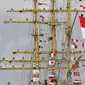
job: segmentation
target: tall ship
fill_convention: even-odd
[[[83,0],[24,0],[25,4],[25,7],[21,9],[17,9],[11,8],[7,10],[7,12],[12,13],[16,13],[20,14],[23,19],[16,17],[20,19],[14,19],[10,18],[9,20],[4,20],[3,22],[6,24],[12,24],[13,26],[14,22],[16,25],[21,24],[23,24],[23,26],[19,28],[19,36],[21,36],[27,33],[27,36],[29,37],[26,37],[27,41],[24,39],[20,40],[19,45],[20,43],[21,48],[17,46],[16,45],[17,49],[12,52],[13,56],[12,58],[8,59],[5,57],[3,57],[0,61],[2,63],[4,63],[8,64],[7,68],[2,65],[4,64],[0,65],[0,70],[4,70],[11,71],[9,70],[18,71],[23,71],[23,77],[21,81],[24,81],[26,78],[26,81],[21,83],[16,84],[17,85],[85,85],[85,81],[84,83],[85,78],[84,73],[82,70],[85,66],[84,62],[85,60],[84,56],[85,52],[85,40],[84,42],[85,36],[85,13],[84,15],[85,9],[85,1]],[[24,32],[20,32],[22,27],[24,31],[25,30],[26,26],[28,30]],[[23,43],[28,44],[24,46],[25,48],[24,50],[22,44]],[[12,85],[10,81],[9,81],[7,85]],[[15,84],[14,82],[13,85],[15,85]],[[14,77],[17,78],[17,77],[18,76]],[[16,37],[18,40],[17,36]]]

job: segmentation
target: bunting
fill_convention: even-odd
[[[80,72],[76,71],[74,71],[74,75],[73,73],[75,79],[74,80],[75,85],[77,82],[78,84],[81,83],[80,74]]]
[[[42,15],[40,15],[40,18],[44,19],[44,16]]]
[[[80,76],[80,72],[76,72],[75,70],[74,75],[75,76]]]
[[[49,72],[55,72],[55,68],[54,67],[50,67],[48,68]]]
[[[55,65],[55,61],[53,60],[49,60],[49,65]]]
[[[81,10],[82,9],[85,9],[85,5],[80,5]]]
[[[56,53],[51,53],[51,57],[53,58],[56,57]]]
[[[72,42],[79,42],[79,40],[77,39],[72,39]]]
[[[79,69],[80,67],[78,62],[76,62],[76,58],[75,57],[70,58],[72,59],[73,64],[72,64],[72,69],[73,69],[73,77],[74,77],[74,80],[73,80],[74,81],[74,84],[80,84],[81,83],[81,79],[80,79],[80,72],[79,72]],[[76,63],[75,63],[76,62]]]
[[[39,40],[39,42],[46,42],[46,40]]]
[[[54,80],[55,78],[55,76],[51,74],[51,75],[48,76],[49,80]]]
[[[72,67],[73,69],[78,68],[79,68],[79,65],[77,64],[73,64]]]
[[[85,43],[82,43],[82,48],[85,48]]]
[[[77,45],[73,44],[72,45],[72,49],[76,49],[77,47]]]

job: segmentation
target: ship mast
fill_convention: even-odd
[[[52,54],[55,54],[56,48],[56,30],[55,26],[56,26],[55,14],[54,7],[54,2],[56,1],[52,0]],[[55,84],[53,85],[57,85],[57,79],[54,79],[53,83]],[[55,75],[55,72],[53,72],[53,75]],[[55,68],[55,64],[54,66],[51,67]],[[55,58],[54,59],[55,61]]]
[[[39,54],[38,53],[39,49],[38,46],[39,48],[38,43],[38,29],[37,16],[37,12],[34,12],[34,16],[35,26],[35,59],[39,60]],[[32,77],[39,79],[39,73],[35,73],[37,74],[33,74]],[[37,1],[37,0],[34,0],[34,8],[36,11]],[[38,64],[36,67],[36,71],[37,69],[39,72],[39,64],[38,63],[40,62],[37,61],[34,63]],[[35,70],[35,69],[34,68],[34,70]]]
[[[60,10],[55,10],[54,7],[54,0],[52,0],[52,10],[47,10],[43,11],[45,10],[40,10],[36,8],[37,0],[34,0],[34,9],[26,10],[28,9],[24,10],[26,9],[22,10],[9,10],[6,12],[21,12],[19,13],[26,12],[33,12],[34,14],[34,21],[31,21],[27,20],[29,21],[23,20],[10,20],[12,21],[8,20],[5,20],[4,23],[11,23],[9,22],[14,23],[34,23],[35,25],[35,35],[34,33],[35,39],[35,50],[36,48],[35,52],[33,51],[13,51],[13,54],[19,53],[22,54],[35,54],[35,59],[33,60],[15,60],[15,62],[34,62],[38,64],[40,63],[38,62],[49,62],[49,59],[39,59],[39,55],[42,54],[56,53],[57,54],[66,54],[66,59],[64,60],[65,59],[61,59],[55,58],[56,63],[58,61],[65,61],[67,62],[67,66],[59,67],[53,66],[57,69],[67,69],[67,85],[71,85],[70,81],[71,82],[72,82],[71,79],[71,70],[70,66],[71,68],[70,64],[71,60],[70,58],[70,54],[72,54],[72,51],[70,51],[70,47],[71,31],[71,12],[85,12],[84,10],[71,10],[70,5],[70,0],[67,0],[67,10],[62,10],[64,9]],[[63,52],[61,51],[56,50],[56,28],[55,28],[57,21],[56,23],[55,14],[57,12],[62,12],[60,11],[65,12],[67,12],[68,17],[67,20],[67,27],[68,29],[66,31],[66,37],[67,41],[66,46],[67,46],[66,51]],[[38,36],[40,36],[38,32],[38,24],[48,24],[51,23],[52,27],[52,50],[50,51],[39,51],[38,42]],[[37,20],[37,13],[40,12],[52,12],[52,21],[50,22],[41,22]],[[46,67],[42,67],[38,66],[36,68],[37,70],[42,69],[48,69],[49,67],[50,66]],[[81,53],[85,54],[85,51],[75,51],[75,54],[81,54]],[[34,69],[34,67],[24,67],[24,71],[25,70]],[[19,70],[23,70],[23,68],[19,67],[15,67],[14,70]],[[1,70],[13,70],[12,68],[4,68]],[[11,62],[9,61],[13,62],[13,60],[0,60],[0,61],[4,62],[2,61]],[[78,59],[77,61],[83,62],[81,61],[85,62],[85,59]],[[39,74],[36,74],[36,77],[39,78]],[[54,81],[55,84],[53,85],[57,85],[58,84]],[[54,73],[53,73],[54,75],[56,74]]]
[[[69,54],[70,50],[70,46],[71,34],[71,13],[70,4],[70,0],[67,0],[67,16],[68,14],[67,21],[67,29],[66,33],[67,37],[66,35],[67,41],[67,50],[66,48],[67,54],[67,69],[68,67],[67,72],[67,85],[70,85],[72,81],[71,76],[70,63],[70,52]],[[70,83],[70,81],[71,81],[71,82]]]

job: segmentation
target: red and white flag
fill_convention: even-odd
[[[46,40],[43,41],[46,42]]]
[[[42,40],[38,40],[41,42],[42,42]]]
[[[47,82],[49,80],[44,80],[44,82]]]
[[[46,40],[39,40],[39,42],[46,42]]]
[[[74,76],[74,83],[81,83],[80,74],[80,72],[76,71],[75,70],[73,74]]]
[[[56,57],[56,53],[51,53],[51,57]]]
[[[48,76],[49,80],[52,80],[56,77],[54,75],[50,75]]]
[[[79,83],[81,84],[81,80],[79,79],[75,79],[74,83],[80,84]]]
[[[53,60],[49,60],[49,65],[55,65],[55,61]]]
[[[50,67],[48,68],[49,72],[55,72],[55,68],[54,67]]]
[[[77,63],[73,63],[75,64],[72,64],[73,72],[74,81],[73,79],[74,83],[81,83],[80,75],[79,68],[79,64]],[[77,60],[75,59],[74,59],[75,61]]]
[[[85,43],[82,43],[82,48],[85,48]]]
[[[81,10],[82,9],[85,9],[85,5],[80,5]]]
[[[79,64],[72,64],[72,68],[74,69],[78,69],[80,67]]]
[[[72,44],[71,48],[72,46],[72,49],[76,49],[77,47],[77,45]]]
[[[72,42],[79,42],[79,40],[77,39],[72,39]]]
[[[39,15],[41,16],[39,17],[44,19],[44,16],[43,15]]]
[[[33,80],[30,80],[30,82],[33,82]]]
[[[85,40],[85,17],[79,16],[80,23],[81,27],[82,36]]]
[[[74,74],[74,76],[80,76],[80,72],[75,71]]]
[[[56,76],[51,74],[50,73],[49,78],[54,78]]]

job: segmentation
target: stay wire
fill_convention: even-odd
[[[63,43],[64,39],[64,38],[63,34],[64,36],[64,32],[61,24],[60,29],[63,33],[62,35],[62,39],[63,39],[61,42]],[[58,81],[60,77],[60,70],[59,68],[58,77]],[[60,15],[62,15],[61,19],[61,23],[63,20],[63,13]],[[63,51],[63,46],[65,49],[65,44],[64,46],[61,44],[61,48]],[[62,62],[58,63],[61,64],[57,66],[61,66]],[[64,55],[62,53],[62,59]],[[64,8],[64,7],[63,6],[63,8]]]
[[[23,77],[24,75],[24,71],[21,71],[22,75],[21,73],[21,81],[20,79],[21,83],[22,85],[24,81]],[[19,21],[21,19],[20,16],[21,18],[21,14],[19,17]],[[17,57],[19,55],[17,52]],[[18,38],[19,40],[19,37]],[[19,51],[19,48],[18,49]]]

